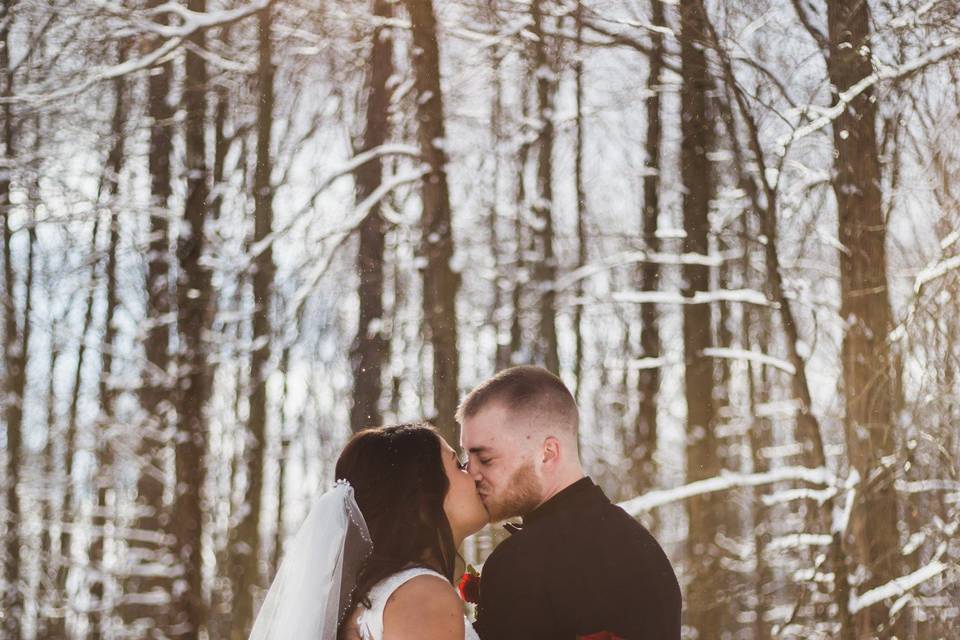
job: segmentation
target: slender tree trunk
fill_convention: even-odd
[[[105,272],[106,282],[106,304],[101,353],[101,374],[99,383],[100,415],[95,444],[97,467],[95,478],[97,497],[95,513],[92,521],[94,532],[90,552],[90,563],[96,570],[91,590],[94,606],[90,620],[92,640],[97,640],[104,635],[103,623],[110,617],[104,598],[108,572],[104,562],[104,550],[107,526],[108,493],[112,480],[113,458],[108,435],[113,421],[114,394],[109,381],[112,376],[114,343],[116,335],[114,317],[117,304],[117,254],[120,237],[116,198],[119,188],[119,179],[124,160],[126,101],[125,80],[122,76],[114,79],[115,102],[111,128],[112,142],[106,164],[103,183],[105,193],[103,197],[109,212],[108,217],[109,240]],[[126,45],[121,45],[120,62],[126,57]]]
[[[504,139],[503,120],[503,92],[502,63],[504,54],[499,47],[491,47],[490,56],[490,64],[492,87],[490,122],[491,149],[490,154],[492,160],[491,177],[491,197],[488,210],[489,248],[491,253],[493,273],[493,299],[491,315],[496,343],[495,370],[501,370],[509,367],[511,359],[510,344],[502,330],[503,324],[503,286],[505,281],[502,272],[499,225],[501,218],[499,202],[502,161],[501,147]],[[498,0],[491,0],[489,4],[491,21],[497,21]]]
[[[170,218],[169,199],[172,193],[172,181],[170,161],[173,109],[167,102],[173,69],[169,61],[154,68],[148,77],[147,111],[150,121],[148,164],[150,180],[149,238],[146,281],[146,329],[143,337],[145,361],[139,397],[144,416],[137,452],[138,461],[135,530],[157,534],[146,538],[138,536],[130,540],[127,555],[130,573],[124,584],[125,601],[121,607],[121,615],[127,628],[137,628],[147,637],[153,634],[169,635],[169,599],[172,593],[171,567],[174,563],[163,537],[170,527],[170,517],[163,499],[166,480],[164,456],[171,426],[171,385],[169,348],[171,328],[172,297],[169,280],[171,255],[169,222]],[[151,6],[158,6],[164,0],[151,0]]]
[[[661,142],[662,138],[661,103],[659,87],[665,52],[663,35],[655,31],[651,36],[652,42],[647,83],[646,113],[647,117],[643,187],[642,233],[645,249],[651,253],[660,251],[660,243],[657,234],[660,205]],[[656,468],[654,460],[657,444],[657,401],[660,383],[660,366],[651,366],[639,369],[637,381],[639,404],[634,430],[634,449],[632,453],[636,492],[646,491],[655,486]],[[640,306],[641,331],[640,344],[642,358],[655,359],[660,358],[661,348],[656,304],[645,303]],[[640,267],[640,289],[646,293],[659,290],[660,266],[655,260],[647,260]],[[651,25],[666,26],[664,4],[659,0],[652,0]]]
[[[15,163],[16,149],[14,115],[11,103],[3,103],[3,131],[4,159],[7,169],[0,173],[0,214],[3,226],[4,318],[4,386],[3,413],[6,435],[6,471],[4,480],[6,499],[6,518],[9,528],[5,535],[4,588],[0,608],[5,614],[0,622],[4,635],[15,639],[20,637],[24,605],[23,595],[20,585],[21,579],[20,556],[21,534],[18,526],[21,518],[18,491],[20,479],[23,410],[22,403],[26,379],[25,353],[18,326],[14,295],[15,281],[12,250],[11,205],[11,170]],[[9,99],[13,94],[13,81],[8,47],[14,1],[6,0],[3,4],[3,14],[0,18],[0,71],[3,75],[2,94]],[[24,325],[24,336],[28,331],[28,326]]]
[[[259,531],[264,497],[263,488],[267,430],[267,379],[269,371],[271,324],[270,316],[275,267],[273,260],[272,245],[268,243],[257,257],[253,278],[253,293],[256,307],[253,316],[253,343],[255,347],[251,355],[251,391],[244,463],[249,484],[241,519],[232,537],[233,603],[234,621],[230,637],[239,640],[246,639],[253,621],[256,590],[262,583],[260,567],[262,544]],[[254,245],[261,243],[273,230],[273,190],[271,182],[272,164],[271,156],[274,97],[274,68],[272,45],[272,9],[268,7],[260,12],[258,17],[259,39],[257,157],[253,186],[255,207]]]
[[[381,424],[382,418],[379,406],[382,390],[382,369],[390,348],[389,341],[384,334],[384,272],[385,224],[379,205],[375,205],[361,224],[359,230],[359,252],[357,265],[360,279],[358,288],[359,310],[359,325],[351,351],[351,360],[354,378],[353,405],[351,411],[351,427],[354,431]],[[381,146],[388,139],[391,92],[388,84],[393,72],[393,33],[391,27],[380,25],[374,29],[365,89],[366,103],[366,120],[361,152]],[[371,196],[381,184],[383,168],[381,159],[377,157],[358,168],[356,172],[356,199],[358,203]],[[373,16],[386,22],[393,16],[392,3],[385,0],[373,0]]]
[[[576,198],[577,246],[578,266],[586,265],[588,259],[586,214],[587,208],[583,171],[584,131],[583,104],[584,99],[583,76],[583,1],[578,0],[575,9],[576,48],[573,65],[575,86],[575,132],[574,173]],[[582,398],[583,366],[584,354],[583,313],[584,305],[576,304],[574,315],[575,346],[574,369],[574,377],[576,384],[576,396],[578,400]],[[578,280],[576,294],[578,299],[583,297],[583,280]]]
[[[55,610],[58,604],[58,595],[56,589],[56,575],[59,551],[56,546],[59,539],[54,536],[55,530],[54,523],[60,516],[55,503],[55,494],[45,496],[43,503],[43,519],[45,523],[41,544],[41,555],[46,564],[41,578],[43,587],[40,596],[40,612],[37,631],[38,637],[50,637],[51,621],[57,617]],[[56,405],[57,400],[56,387],[56,373],[61,354],[60,329],[61,324],[58,318],[52,317],[49,327],[51,342],[49,365],[47,370],[46,407],[46,440],[43,452],[44,477],[49,486],[59,487],[62,479],[62,469],[58,462],[57,451],[59,435]]]
[[[868,576],[858,589],[862,592],[893,579],[899,572],[899,538],[897,530],[897,503],[892,470],[881,461],[894,453],[897,433],[893,418],[894,377],[888,336],[893,325],[886,272],[886,223],[882,211],[881,172],[876,135],[877,95],[869,88],[850,101],[833,125],[834,150],[833,187],[838,207],[841,287],[841,315],[847,327],[842,346],[843,378],[846,403],[845,425],[848,453],[864,484],[851,523],[859,563],[865,568]],[[828,74],[836,96],[873,73],[870,48],[870,5],[862,0],[828,0],[827,5],[829,51],[827,55]],[[864,638],[889,631],[888,602],[868,608],[856,616],[856,636]]]
[[[532,210],[537,222],[534,232],[534,248],[538,261],[534,268],[534,277],[538,285],[540,319],[537,346],[543,366],[556,374],[560,373],[557,338],[554,282],[557,268],[553,240],[553,153],[555,129],[553,120],[555,81],[555,71],[550,64],[543,27],[543,0],[532,0],[530,4],[531,22],[530,29],[534,39],[532,57],[536,86],[538,127],[537,148],[537,188]]]
[[[278,419],[280,435],[280,451],[278,463],[277,498],[277,506],[273,556],[271,560],[271,575],[275,575],[282,559],[283,543],[286,533],[284,522],[284,511],[287,500],[286,486],[287,480],[287,468],[292,435],[288,428],[289,417],[286,410],[289,392],[289,375],[290,345],[284,347],[281,357],[280,370],[283,377]]]
[[[705,31],[706,17],[702,0],[682,0],[680,4],[682,84],[681,93],[681,180],[684,190],[683,202],[684,252],[706,255],[709,249],[709,201],[713,193],[712,172],[707,155],[713,144],[712,124],[707,112],[707,94],[711,85],[703,43]],[[683,314],[683,331],[685,350],[685,395],[687,403],[687,481],[695,481],[715,476],[719,471],[715,425],[713,361],[702,352],[711,346],[711,308],[709,304],[684,305]],[[719,549],[713,540],[717,523],[716,501],[708,497],[695,497],[687,502],[689,524],[688,559],[694,570],[689,592],[688,622],[703,640],[720,638],[724,605],[717,598],[720,581]],[[709,290],[710,275],[708,266],[689,264],[683,267],[686,295],[692,297],[696,292]]]
[[[424,314],[433,352],[433,387],[437,426],[441,434],[451,442],[458,441],[454,416],[458,398],[458,364],[456,297],[459,286],[459,274],[453,271],[450,263],[454,249],[449,192],[446,171],[445,132],[436,21],[432,0],[404,0],[412,21],[413,65],[417,95],[417,113],[419,140],[422,159],[430,171],[422,180],[422,251],[428,261],[423,276],[423,296]]]
[[[178,260],[180,267],[177,292],[180,351],[180,377],[177,398],[178,431],[176,441],[175,517],[171,528],[176,538],[178,561],[183,568],[183,588],[174,595],[176,636],[197,639],[206,620],[202,574],[203,518],[201,498],[206,476],[206,423],[204,411],[209,392],[204,331],[209,326],[212,307],[209,272],[202,262],[204,247],[204,227],[209,214],[209,173],[206,160],[205,119],[207,100],[207,72],[205,59],[195,51],[202,51],[206,44],[205,30],[199,29],[189,37],[194,49],[187,49],[184,80],[186,188],[186,200],[182,230],[178,239]],[[200,13],[206,12],[206,0],[189,0],[187,9]]]
[[[513,247],[516,264],[511,292],[511,305],[512,311],[510,333],[510,361],[513,365],[524,349],[523,322],[523,300],[528,267],[525,255],[525,234],[524,215],[528,206],[525,176],[530,150],[528,138],[524,137],[517,152],[516,193],[513,231],[514,239]],[[525,77],[520,88],[521,122],[526,122],[529,116],[528,99],[528,88],[529,80]]]

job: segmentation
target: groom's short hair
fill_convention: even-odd
[[[514,412],[521,412],[550,419],[554,423],[567,428],[576,434],[579,422],[578,408],[572,394],[560,378],[543,367],[525,365],[512,367],[501,371],[476,386],[462,401],[457,409],[456,418],[459,423],[479,413],[481,409],[489,405],[498,404]]]

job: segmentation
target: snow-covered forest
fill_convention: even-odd
[[[511,363],[538,363],[558,372],[576,394],[582,413],[581,454],[592,478],[658,537],[677,570],[684,596],[684,631],[688,638],[949,638],[960,620],[960,1],[927,0],[3,0],[0,22],[0,214],[3,222],[0,425],[2,449],[0,638],[246,638],[262,594],[311,497],[332,484],[332,463],[353,429],[426,417],[456,444],[456,402],[472,385]],[[465,560],[480,564],[503,533],[493,526],[466,541]]]

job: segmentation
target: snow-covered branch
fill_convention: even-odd
[[[842,114],[853,100],[865,91],[882,81],[904,77],[947,58],[960,53],[960,38],[947,38],[943,46],[933,49],[916,59],[897,66],[883,68],[865,77],[848,89],[840,93],[836,103],[823,111],[821,115],[806,125],[799,127],[789,134],[778,139],[778,146],[783,150],[787,149],[792,143],[829,125]]]
[[[886,599],[903,595],[916,587],[946,571],[951,566],[939,560],[934,560],[923,567],[907,575],[894,579],[889,582],[868,591],[861,595],[851,593],[849,604],[849,612],[854,614]]]
[[[699,291],[692,296],[686,296],[679,292],[661,291],[616,291],[611,294],[610,301],[620,303],[637,303],[672,304],[687,305],[708,304],[716,302],[729,302],[749,304],[776,308],[775,304],[762,293],[751,289]],[[588,304],[598,302],[603,302],[590,298],[576,298],[572,304]]]
[[[695,482],[671,489],[651,491],[641,496],[619,503],[620,507],[634,516],[660,506],[692,497],[737,488],[758,486],[792,480],[801,481],[820,486],[830,486],[836,484],[836,477],[826,468],[813,468],[798,466],[792,466],[761,473],[748,474],[725,472],[719,476]]]
[[[747,360],[770,366],[781,370],[791,375],[796,375],[796,369],[792,364],[785,360],[771,355],[756,351],[725,348],[708,348],[703,350],[704,355],[716,358]]]
[[[148,15],[177,14],[183,21],[177,25],[164,25],[148,20],[138,20],[134,17],[135,24],[143,30],[158,34],[165,39],[159,47],[144,55],[116,64],[95,68],[78,81],[58,89],[49,89],[42,86],[27,87],[16,95],[0,98],[0,103],[27,103],[39,105],[61,100],[81,93],[98,83],[145,70],[161,62],[197,31],[229,24],[251,16],[271,5],[276,0],[255,0],[248,4],[234,9],[201,13],[191,11],[173,2],[168,2],[149,10]],[[125,8],[104,3],[105,8],[112,10],[120,15],[131,15]]]
[[[554,290],[564,290],[579,281],[612,269],[639,263],[653,263],[665,265],[699,265],[711,267],[719,267],[727,258],[726,256],[706,255],[692,253],[680,254],[671,254],[656,252],[649,252],[640,250],[617,253],[589,263],[571,271],[556,280],[554,286]]]
[[[914,284],[914,290],[915,294],[920,294],[923,288],[932,281],[942,277],[953,271],[960,269],[960,254],[941,261],[921,271],[916,278]]]

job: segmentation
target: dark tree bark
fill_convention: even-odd
[[[457,337],[456,297],[459,286],[459,275],[452,270],[450,262],[453,255],[454,243],[451,222],[451,210],[446,170],[447,158],[444,148],[445,132],[436,23],[432,0],[404,0],[412,23],[413,52],[412,59],[417,97],[418,138],[423,161],[430,169],[422,181],[422,251],[427,263],[423,273],[423,310],[433,354],[433,391],[438,430],[450,442],[458,441],[454,416],[458,398],[458,375],[459,367]]]
[[[3,226],[4,324],[3,356],[4,360],[3,408],[6,436],[5,502],[7,523],[9,527],[4,540],[4,589],[0,606],[5,614],[0,621],[5,637],[20,638],[21,622],[24,612],[24,597],[19,585],[21,578],[20,556],[21,536],[18,525],[20,521],[20,505],[18,491],[20,481],[23,411],[23,394],[26,384],[26,354],[24,342],[29,330],[29,323],[24,323],[22,337],[18,323],[14,296],[15,278],[13,265],[12,244],[13,230],[10,223],[11,205],[11,170],[16,161],[15,116],[11,103],[3,102],[3,133],[4,159],[7,169],[0,173],[0,214]],[[9,53],[10,32],[15,1],[7,0],[3,3],[3,13],[0,17],[0,72],[2,76],[2,92],[5,99],[13,96],[13,75]],[[29,307],[24,315],[29,321]]]
[[[379,405],[382,392],[382,369],[390,348],[389,341],[384,334],[384,277],[385,222],[378,203],[370,211],[359,227],[359,251],[357,263],[360,281],[358,286],[359,314],[358,330],[351,350],[351,358],[354,380],[353,405],[351,411],[351,427],[354,431],[383,423]],[[365,88],[366,118],[360,153],[383,145],[389,134],[389,113],[391,93],[388,83],[394,71],[393,57],[393,34],[391,28],[381,24],[374,28]],[[362,202],[379,188],[382,181],[383,163],[379,156],[358,168],[355,173],[357,203]],[[372,15],[385,21],[393,16],[392,4],[386,0],[373,0]]]
[[[851,522],[858,562],[866,568],[868,577],[858,588],[862,592],[892,579],[899,574],[899,537],[897,529],[897,503],[892,470],[881,461],[894,453],[897,433],[893,418],[895,379],[888,336],[893,326],[886,271],[886,222],[882,209],[881,173],[876,130],[877,101],[872,87],[851,100],[833,123],[834,161],[832,184],[838,208],[841,287],[841,316],[847,327],[842,346],[843,382],[846,402],[845,425],[848,454],[863,483]],[[827,4],[828,34],[827,68],[836,101],[840,94],[873,72],[870,47],[870,5],[860,0],[829,0]],[[869,608],[855,616],[857,638],[889,633],[888,601]]]
[[[583,106],[584,95],[583,82],[583,1],[578,0],[574,16],[576,32],[576,48],[573,65],[575,88],[575,132],[574,171],[576,202],[577,236],[577,266],[581,267],[586,264],[588,259],[586,218],[587,206],[583,174],[584,129]],[[575,397],[579,400],[581,396],[583,377],[584,343],[582,330],[584,305],[576,304],[574,314],[575,347],[574,366],[574,377],[576,384]],[[583,280],[579,279],[577,284],[576,295],[578,299],[583,298]]]
[[[205,120],[207,101],[207,72],[205,59],[198,53],[206,47],[206,33],[200,28],[189,37],[193,48],[187,50],[184,76],[186,199],[182,229],[178,242],[179,277],[177,291],[181,378],[178,382],[177,411],[175,516],[171,529],[176,539],[178,558],[183,574],[183,590],[174,594],[175,636],[197,638],[206,620],[202,576],[202,544],[203,516],[201,496],[206,474],[206,431],[205,408],[210,388],[203,331],[209,326],[212,307],[209,271],[202,263],[205,242],[204,227],[209,214],[209,172],[206,159]],[[188,9],[200,13],[206,12],[206,0],[188,0]]]
[[[504,124],[502,65],[504,54],[499,47],[490,47],[490,64],[492,87],[490,119],[489,123],[491,140],[491,197],[488,208],[489,247],[493,264],[493,297],[491,316],[496,342],[495,370],[501,370],[510,366],[511,358],[510,342],[502,332],[504,321],[503,314],[505,277],[502,272],[502,263],[500,243],[501,239],[499,226],[502,214],[499,207],[502,161],[501,147],[504,141]],[[489,0],[488,5],[491,22],[496,23],[498,16],[498,0]]]
[[[553,153],[555,130],[553,118],[555,84],[555,71],[550,63],[543,26],[543,0],[532,0],[530,4],[531,25],[530,30],[534,40],[532,46],[532,61],[536,86],[538,131],[537,142],[537,156],[536,193],[532,210],[537,222],[533,237],[537,262],[534,266],[534,278],[538,285],[539,307],[539,325],[537,345],[537,355],[544,367],[559,375],[559,361],[556,326],[556,294],[554,286],[557,268],[554,250],[553,207]]]
[[[278,461],[277,500],[277,505],[273,553],[270,565],[270,574],[275,575],[282,559],[283,543],[286,533],[286,528],[284,524],[284,512],[287,500],[286,492],[287,468],[292,435],[288,429],[289,417],[286,410],[289,388],[289,375],[290,345],[283,347],[279,369],[283,377],[283,383],[279,405],[279,414],[278,419],[280,434],[280,452]]]
[[[117,256],[120,238],[119,223],[115,199],[119,189],[119,178],[124,164],[124,154],[127,94],[125,79],[121,76],[113,80],[115,100],[111,126],[112,140],[101,185],[102,197],[108,210],[109,241],[105,267],[106,299],[103,336],[101,343],[101,372],[98,389],[101,411],[96,437],[97,472],[96,477],[97,509],[92,521],[94,532],[90,552],[91,565],[96,568],[96,576],[91,585],[91,594],[94,606],[90,619],[91,639],[98,640],[104,636],[103,623],[111,614],[104,599],[108,577],[104,559],[104,547],[108,520],[106,514],[108,507],[107,495],[112,481],[113,457],[108,435],[113,422],[114,392],[109,383],[113,367],[113,352],[116,333],[114,318],[117,305]],[[121,44],[119,61],[125,60],[128,44]]]
[[[148,155],[148,168],[150,179],[149,240],[145,286],[146,294],[146,327],[143,342],[145,365],[141,374],[140,402],[145,418],[138,441],[137,458],[140,466],[137,481],[135,529],[162,534],[151,540],[136,538],[129,540],[128,561],[133,570],[123,586],[129,601],[121,605],[121,615],[127,626],[136,626],[146,635],[154,634],[169,635],[169,606],[162,601],[172,595],[172,582],[167,572],[173,561],[161,535],[169,531],[170,517],[163,499],[166,482],[163,457],[172,424],[170,395],[173,388],[169,374],[172,297],[169,278],[171,253],[169,223],[170,217],[169,200],[172,193],[171,161],[173,108],[167,103],[173,70],[172,62],[166,62],[152,69],[147,81],[147,112],[151,122]],[[151,6],[158,6],[164,0],[151,0]],[[153,598],[137,597],[153,593]]]
[[[706,15],[702,0],[684,0],[680,3],[682,84],[681,93],[681,181],[684,189],[683,204],[684,252],[706,255],[709,249],[709,201],[713,194],[712,171],[707,155],[713,144],[712,122],[707,113],[707,96],[711,83],[703,43],[706,30]],[[687,405],[687,482],[713,477],[720,471],[715,433],[715,421],[713,361],[702,352],[711,346],[712,323],[711,304],[689,304],[683,308],[683,331],[685,351],[685,394]],[[717,524],[716,501],[708,497],[695,497],[687,502],[689,524],[688,559],[694,572],[689,591],[688,622],[704,640],[720,638],[724,607],[717,597],[721,568],[719,564],[720,551],[714,539]],[[687,263],[682,269],[686,296],[710,289],[709,267]]]
[[[234,600],[233,604],[234,620],[230,637],[239,640],[247,638],[253,622],[255,589],[263,583],[259,568],[263,544],[259,533],[263,504],[263,488],[267,430],[267,377],[269,373],[272,292],[276,269],[273,261],[272,244],[268,243],[256,258],[253,279],[254,311],[252,324],[254,349],[251,354],[251,389],[248,426],[243,461],[249,483],[240,521],[231,536],[231,563]],[[271,234],[273,223],[273,188],[271,183],[272,163],[271,157],[274,98],[274,69],[272,39],[272,10],[268,7],[258,14],[259,51],[258,80],[259,96],[256,151],[257,159],[254,175],[253,194],[255,207],[254,245],[261,243]]]
[[[644,248],[651,253],[660,251],[660,243],[657,234],[660,205],[661,143],[662,137],[661,100],[659,88],[665,50],[663,35],[655,31],[651,36],[652,49],[649,58],[649,68],[646,86],[648,96],[645,101],[647,120],[643,185],[643,209],[641,219]],[[648,491],[655,484],[656,470],[654,459],[657,443],[657,401],[660,384],[660,369],[658,365],[639,369],[637,381],[639,404],[634,430],[634,450],[632,454],[636,492]],[[660,358],[661,348],[656,304],[645,303],[640,306],[641,333],[640,340],[641,358]],[[660,266],[655,260],[647,260],[640,267],[640,289],[645,292],[653,292],[659,288]],[[666,26],[664,4],[659,0],[652,0],[651,24]]]
[[[513,233],[513,252],[516,265],[511,291],[510,363],[515,364],[518,357],[524,352],[523,305],[527,280],[528,266],[525,254],[526,238],[524,219],[524,214],[528,205],[525,174],[531,146],[528,138],[524,135],[517,153],[516,185]],[[529,119],[528,94],[529,77],[524,76],[520,90],[521,114],[521,122],[525,122]]]

